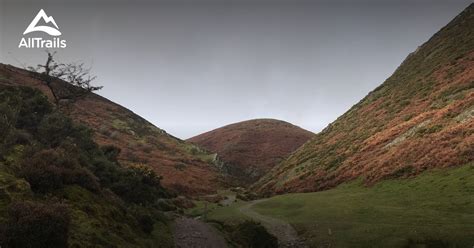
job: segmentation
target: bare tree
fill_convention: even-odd
[[[93,86],[92,82],[97,78],[90,73],[91,68],[84,65],[84,63],[68,63],[68,64],[56,62],[54,58],[56,52],[52,52],[46,51],[47,55],[47,59],[44,65],[37,65],[37,67],[27,67],[28,70],[39,73],[38,78],[48,87],[52,94],[56,104],[59,104],[61,100],[71,100],[73,101],[94,91],[102,89],[102,86]],[[66,88],[52,84],[56,79],[60,79],[75,87]]]

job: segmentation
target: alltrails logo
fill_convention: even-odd
[[[51,36],[59,36],[62,34],[59,30],[59,28],[52,16],[48,16],[42,8],[26,29],[23,34],[24,35],[34,32],[43,32]],[[18,48],[66,48],[66,41],[58,37],[54,37],[51,39],[44,39],[40,37],[27,38],[23,37],[20,41]],[[38,23],[41,19],[46,24],[52,24],[53,26],[38,25]]]

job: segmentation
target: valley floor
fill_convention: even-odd
[[[385,181],[370,187],[364,186],[361,181],[352,182],[327,191],[310,193],[287,194],[252,202],[238,201],[228,206],[213,205],[208,207],[207,220],[234,223],[249,219],[253,219],[262,223],[267,229],[281,240],[288,232],[288,239],[298,240],[292,229],[311,247],[474,247],[474,163],[456,168],[430,171],[411,179],[395,179]],[[189,211],[190,214],[198,215],[202,208],[198,207]]]

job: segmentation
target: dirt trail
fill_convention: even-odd
[[[267,230],[271,234],[278,238],[279,247],[290,248],[303,248],[307,247],[303,240],[299,238],[294,228],[288,223],[282,220],[263,215],[256,212],[252,210],[252,206],[256,204],[268,200],[266,199],[259,200],[253,201],[239,208],[242,213],[261,223]]]
[[[224,238],[215,230],[208,224],[201,221],[190,218],[180,217],[175,220],[174,231],[174,236],[175,244],[177,248],[226,248],[227,244]]]

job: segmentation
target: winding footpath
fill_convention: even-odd
[[[177,248],[226,248],[227,244],[224,238],[213,228],[208,224],[204,222],[194,219],[185,217],[180,217],[175,220],[174,229],[174,236],[175,244]]]
[[[256,212],[252,208],[255,204],[266,201],[268,199],[262,199],[253,201],[239,208],[240,212],[249,217],[259,222],[266,228],[268,232],[277,237],[278,241],[279,247],[288,248],[304,248],[308,247],[301,238],[298,237],[297,233],[293,227],[288,223],[282,220],[263,215]]]
[[[182,216],[174,220],[174,240],[177,248],[224,248],[228,247],[225,239],[209,224],[199,220]],[[239,211],[243,214],[260,223],[266,228],[268,232],[275,236],[278,240],[278,246],[282,248],[306,248],[308,247],[302,239],[298,235],[294,228],[288,223],[280,219],[275,218],[263,215],[253,210],[252,208],[255,204],[266,201],[268,199],[262,199],[253,201],[240,207]],[[227,205],[232,204],[236,198],[231,198]]]

